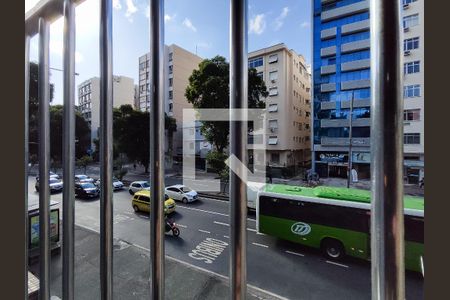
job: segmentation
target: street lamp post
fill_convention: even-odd
[[[348,163],[348,169],[347,188],[351,187],[350,186],[351,177],[352,165],[352,129],[353,111],[354,93],[354,89],[352,92],[351,102],[350,100],[350,109],[349,132],[349,144]]]

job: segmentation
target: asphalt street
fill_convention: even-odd
[[[252,285],[290,299],[371,299],[370,262],[349,258],[337,262],[327,260],[319,251],[257,233],[255,215],[249,214],[247,221],[247,272],[248,282]],[[166,233],[165,248],[166,255],[204,269],[226,276],[229,271],[229,202],[220,200],[201,198],[197,201],[186,205],[178,201],[176,211],[171,216],[182,231],[180,237],[176,238]],[[149,249],[149,215],[134,212],[131,206],[131,195],[125,190],[114,192],[114,236],[120,239],[144,249]],[[76,224],[96,231],[100,229],[99,199],[87,200],[75,199]],[[407,299],[423,299],[423,280],[419,274],[406,272],[406,291]],[[37,197],[38,195],[34,188],[34,177],[29,177],[29,197]],[[181,183],[181,179],[166,178],[166,185]],[[50,197],[62,204],[62,194],[54,194]],[[210,255],[203,255],[206,251]]]

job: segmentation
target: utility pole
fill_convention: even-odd
[[[350,103],[350,111],[349,130],[349,144],[348,163],[348,169],[347,188],[351,187],[350,186],[352,166],[352,127],[353,111],[354,93],[354,89],[352,92],[352,95]]]

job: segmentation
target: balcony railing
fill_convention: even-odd
[[[398,126],[397,121],[402,116],[400,39],[399,1],[383,0],[371,0],[371,60],[372,112],[371,125],[373,202],[372,207],[372,299],[404,299],[403,215],[402,198],[403,192],[402,169],[402,126]],[[60,17],[64,17],[64,121],[63,178],[64,182],[63,201],[63,299],[74,299],[74,168],[75,114],[74,110],[75,82],[75,6],[84,0],[42,0],[25,15],[25,116],[28,115],[29,50],[31,37],[39,35],[39,140],[39,176],[44,183],[49,179],[50,150],[49,127],[49,56],[50,24]],[[149,126],[153,142],[150,150],[151,192],[152,201],[150,225],[151,281],[151,299],[164,299],[164,226],[163,211],[164,183],[163,156],[164,134],[164,77],[162,59],[164,52],[164,8],[162,0],[150,0],[150,85],[151,113]],[[112,277],[113,247],[112,150],[112,0],[100,0],[100,129],[101,194],[100,259],[101,299],[113,299]],[[246,273],[246,196],[244,182],[233,172],[230,177],[230,299],[244,299],[247,286]],[[246,108],[247,90],[247,0],[230,0],[230,109]],[[39,192],[40,262],[40,299],[50,299],[50,247],[49,185],[43,185]],[[245,122],[232,121],[230,128],[230,152],[243,162],[246,155],[245,142],[246,133]],[[321,16],[324,20],[368,9],[365,1],[354,5],[329,11]],[[27,180],[28,150],[25,148],[25,180]],[[25,247],[24,269],[28,262],[28,255]],[[28,203],[28,194],[25,190],[24,201]],[[24,286],[27,291],[28,280],[25,276]],[[25,134],[25,147],[29,145]],[[24,242],[28,238],[25,231]]]

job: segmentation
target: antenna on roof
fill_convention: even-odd
[[[196,48],[195,53],[197,56],[197,45],[196,43]]]

